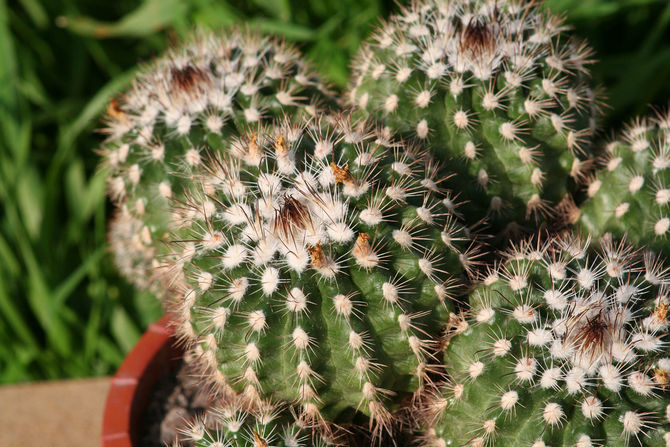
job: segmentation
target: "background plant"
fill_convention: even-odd
[[[160,313],[155,300],[133,291],[116,273],[104,248],[109,209],[104,199],[104,181],[96,172],[98,157],[93,151],[103,138],[93,132],[101,126],[98,119],[112,95],[128,85],[138,62],[152,58],[195,24],[211,28],[248,22],[261,31],[280,35],[299,44],[326,78],[341,87],[346,83],[350,57],[378,19],[398,8],[391,1],[265,0],[160,0],[100,2],[93,0],[21,0],[14,2],[0,0],[0,207],[0,383],[70,376],[110,374],[147,324]],[[595,47],[599,63],[593,67],[596,80],[604,84],[612,107],[607,116],[607,128],[627,117],[646,112],[648,102],[663,106],[670,97],[670,85],[666,81],[670,72],[670,5],[663,0],[549,0],[547,5],[556,11],[568,11],[568,22]]]

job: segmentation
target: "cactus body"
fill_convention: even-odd
[[[132,280],[133,284],[141,289],[151,289],[152,280],[148,273],[148,269],[156,263],[157,246],[153,243],[149,228],[140,217],[133,216],[127,207],[122,206],[116,210],[114,216],[111,220],[108,227],[108,243],[116,266],[120,273],[127,279]]]
[[[206,367],[203,373],[218,391],[239,393],[251,408],[268,399],[295,404],[299,414],[318,423],[350,422],[357,411],[370,417],[376,428],[386,427],[402,399],[421,389],[430,365],[436,364],[430,350],[450,307],[449,298],[462,271],[476,261],[468,246],[466,230],[450,216],[451,202],[442,194],[438,170],[425,153],[390,142],[387,137],[350,122],[347,118],[325,119],[302,123],[287,121],[248,136],[245,144],[203,160],[194,174],[187,201],[173,209],[174,225],[180,227],[171,245],[174,252],[171,270],[176,277],[183,275],[183,289],[172,310],[183,323],[181,330],[186,338],[201,342],[194,348]]]
[[[363,115],[372,115],[396,132],[427,142],[435,154],[448,161],[459,175],[453,178],[453,189],[461,192],[464,213],[471,223],[486,217],[496,230],[535,226],[553,211],[588,167],[590,147],[597,109],[588,69],[591,52],[588,47],[566,37],[561,20],[544,12],[536,4],[513,1],[428,1],[414,2],[400,14],[391,18],[362,49],[354,66],[354,77],[348,101]]]
[[[293,48],[278,41],[243,32],[234,31],[217,34],[203,34],[172,50],[145,68],[124,96],[112,102],[107,111],[107,139],[102,150],[109,173],[108,188],[110,196],[126,218],[112,224],[112,237],[119,241],[135,241],[136,256],[131,261],[125,260],[121,270],[130,274],[129,278],[140,287],[147,287],[156,265],[147,264],[146,259],[154,259],[158,241],[168,230],[167,201],[181,198],[182,185],[206,150],[228,148],[241,134],[285,115],[312,115],[322,106],[332,106],[334,102],[331,95]],[[140,226],[128,225],[131,219],[142,222]],[[116,255],[117,259],[129,256],[123,252]],[[139,252],[144,249],[148,253],[145,257]]]
[[[666,114],[661,114],[653,119],[638,119],[629,125],[618,139],[611,143],[607,147],[603,164],[604,168],[592,178],[586,190],[588,197],[580,209],[572,208],[567,218],[576,222],[581,231],[595,235],[601,235],[608,231],[621,238],[626,233],[629,240],[657,251],[666,256],[670,254],[668,238],[670,234],[670,158],[670,117]]]
[[[323,447],[334,444],[298,420],[287,411],[281,411],[271,408],[261,413],[249,414],[232,405],[213,409],[207,413],[205,419],[192,421],[183,433],[183,441],[188,442],[198,447]],[[174,447],[180,447],[181,443],[177,443]]]
[[[471,318],[451,340],[444,357],[453,382],[431,404],[434,425],[425,437],[431,445],[506,446],[531,447],[556,446],[666,446],[670,444],[670,357],[668,353],[668,270],[648,255],[643,258],[624,243],[616,244],[608,237],[601,240],[602,250],[595,253],[575,240],[564,240],[554,245],[517,251],[471,295]]]

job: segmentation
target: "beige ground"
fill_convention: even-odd
[[[110,381],[109,377],[89,379],[48,382],[42,383],[6,386],[0,386],[0,447],[99,447],[103,409]]]

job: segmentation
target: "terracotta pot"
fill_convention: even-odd
[[[169,323],[169,318],[165,316],[158,321],[151,325],[128,355],[111,381],[104,412],[101,442],[102,447],[137,447],[141,444],[139,438],[146,408],[155,386],[158,381],[167,370],[174,369],[182,356],[182,352],[178,347]]]

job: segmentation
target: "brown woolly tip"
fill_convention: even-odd
[[[283,134],[280,134],[276,139],[274,145],[275,152],[278,157],[280,157],[288,153],[288,149],[285,138]]]
[[[331,162],[330,166],[334,174],[336,183],[350,184],[354,182],[354,178],[349,171],[348,166],[348,162],[343,169],[335,164],[337,163]]]
[[[263,439],[259,434],[256,429],[253,430],[254,440],[254,446],[259,447],[268,447],[269,445],[266,440]]]
[[[200,83],[209,83],[209,77],[205,71],[191,65],[187,65],[181,68],[173,67],[171,70],[171,85],[173,89],[185,92],[187,93],[191,91]]]
[[[664,392],[670,383],[670,371],[660,368],[656,368],[654,371],[654,381]]]
[[[258,134],[259,133],[255,132],[250,135],[249,141],[247,145],[247,154],[248,158],[254,160],[262,158],[262,150],[258,143]]]
[[[386,255],[379,255],[370,242],[370,235],[366,233],[359,233],[351,253],[357,264],[365,269],[370,269],[378,266],[386,257]]]
[[[669,308],[668,304],[663,303],[659,303],[655,309],[654,311],[654,315],[655,319],[659,322],[663,322],[666,319]]]
[[[330,263],[320,243],[317,243],[315,246],[306,248],[311,260],[312,266],[316,269],[322,269],[327,267]]]
[[[354,249],[355,250],[362,254],[367,254],[370,249],[370,246],[369,241],[370,237],[369,234],[365,233],[359,233]]]
[[[115,120],[121,121],[127,118],[127,115],[123,111],[119,102],[114,98],[112,98],[109,103],[106,110],[106,114],[110,117]]]

